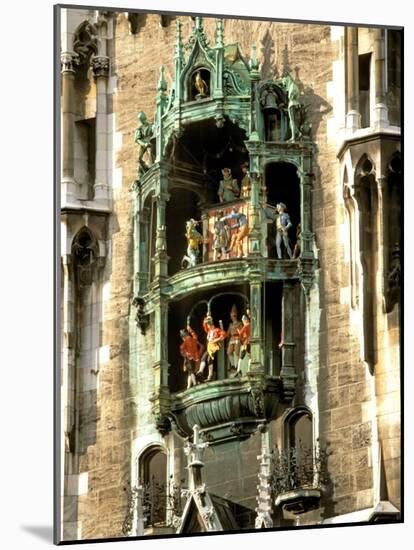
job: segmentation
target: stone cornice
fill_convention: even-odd
[[[354,135],[347,138],[341,143],[338,149],[337,156],[338,159],[342,159],[347,149],[352,146],[356,146],[362,144],[378,140],[386,140],[401,141],[401,131],[399,127],[391,127],[394,129],[385,129],[363,132],[365,133],[359,132]]]

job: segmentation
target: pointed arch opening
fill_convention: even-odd
[[[301,198],[300,180],[297,173],[297,167],[292,163],[276,161],[266,164],[265,171],[265,183],[267,200],[266,203],[275,209],[278,203],[283,203],[286,207],[286,211],[289,215],[290,219],[292,225],[288,231],[288,239],[292,253],[300,235],[301,212],[300,208]],[[277,258],[276,242],[277,228],[275,223],[269,224],[268,229],[267,240],[268,254],[270,258]],[[287,259],[288,255],[286,247],[282,247],[283,258]]]

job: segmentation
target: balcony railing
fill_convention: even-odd
[[[327,458],[327,452],[318,446],[309,447],[300,445],[283,449],[276,448],[273,454],[272,465],[272,487],[276,505],[287,511],[297,515],[315,509],[319,507],[323,487],[328,483]]]
[[[144,529],[166,527],[174,527],[174,518],[181,517],[185,500],[182,496],[183,487],[172,482],[162,483],[153,478],[152,480],[137,487],[130,487],[126,488],[128,495],[128,510],[123,525],[122,530],[124,534],[128,534],[132,530],[135,515],[143,524]]]

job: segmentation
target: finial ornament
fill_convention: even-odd
[[[224,19],[220,18],[218,20],[217,18],[216,37],[216,47],[220,48],[224,47],[224,37],[223,20]]]
[[[167,83],[165,79],[165,69],[163,65],[162,65],[160,69],[160,75],[158,84],[157,89],[160,92],[165,92],[167,89]]]
[[[182,57],[183,51],[182,34],[181,30],[182,26],[181,20],[177,19],[176,24],[176,35],[175,54],[175,58],[177,59],[181,59]]]
[[[250,69],[253,71],[257,71],[259,67],[259,63],[257,57],[257,52],[256,45],[252,43],[251,50]]]
[[[208,445],[208,443],[200,441],[199,427],[197,424],[193,426],[193,442],[188,440],[186,447],[184,449],[185,454],[188,456],[189,484],[191,489],[194,489],[198,487],[203,487],[201,473],[201,469],[204,465],[202,458],[204,450]]]

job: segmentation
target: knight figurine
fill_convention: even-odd
[[[203,242],[203,238],[196,228],[198,222],[192,218],[186,222],[186,231],[185,235],[187,240],[187,255],[184,256],[182,262],[182,268],[193,267],[197,265],[200,253],[199,248],[200,244]]]
[[[277,255],[279,259],[282,259],[282,255],[281,244],[283,240],[283,242],[289,257],[292,258],[292,252],[290,247],[289,240],[288,232],[292,225],[289,214],[286,211],[286,205],[282,202],[277,204],[276,209],[277,213],[276,222],[276,245]]]
[[[221,218],[222,221],[231,220],[236,220],[236,223],[231,226],[233,233],[231,238],[229,250],[237,254],[237,258],[243,258],[243,240],[247,237],[248,233],[248,225],[247,216],[241,212],[238,211],[236,207],[233,207],[231,213]]]
[[[230,168],[226,167],[222,169],[223,178],[220,182],[219,187],[218,194],[220,202],[230,202],[236,200],[239,196],[240,192],[238,184],[236,179],[232,176]]]
[[[137,118],[140,125],[138,127],[135,132],[135,143],[140,146],[139,151],[137,165],[138,171],[138,175],[141,175],[147,171],[149,167],[147,163],[144,160],[144,155],[148,153],[149,162],[151,165],[154,161],[152,146],[151,142],[154,136],[154,131],[153,124],[149,123],[145,114],[143,111],[138,113]]]
[[[222,211],[217,212],[217,217],[214,224],[213,257],[213,261],[227,259],[227,249],[229,242],[229,229],[226,223],[221,219],[223,215]]]
[[[237,365],[237,369],[234,376],[236,377],[241,375],[241,365],[244,358],[248,353],[250,357],[250,319],[247,313],[242,316],[242,327],[238,329],[239,337],[240,339],[241,349]],[[250,358],[249,361],[250,364]]]
[[[243,198],[247,198],[250,196],[251,188],[251,180],[249,172],[249,164],[248,162],[244,162],[241,166],[243,177],[241,181],[241,197]]]
[[[184,360],[183,370],[187,373],[188,377],[187,382],[187,389],[197,384],[196,375],[200,365],[200,360],[204,347],[199,341],[196,334],[188,323],[187,328],[180,331],[182,342],[180,346],[180,353]]]
[[[240,339],[239,330],[243,327],[242,323],[238,320],[237,309],[234,303],[230,312],[230,318],[231,320],[227,332],[228,343],[227,348],[227,354],[230,370],[235,370],[239,360],[240,350]]]
[[[220,327],[215,327],[212,317],[210,313],[208,313],[203,322],[203,327],[207,336],[207,348],[201,358],[200,368],[197,374],[198,378],[204,381],[203,377],[202,377],[205,367],[208,366],[208,376],[207,381],[213,380],[214,362],[215,353],[222,347],[222,343],[226,336],[226,332],[223,328],[220,320]]]
[[[290,140],[291,142],[295,141],[297,137],[301,137],[299,129],[296,120],[296,112],[300,109],[301,105],[299,101],[300,93],[299,87],[290,74],[288,73],[281,78],[280,83],[286,91],[288,100],[288,111],[291,134]]]

